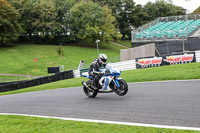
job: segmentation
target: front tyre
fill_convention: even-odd
[[[121,80],[118,80],[120,87],[115,86],[115,89],[114,90],[117,95],[122,96],[126,95],[126,94],[128,91],[128,86],[126,82],[126,81],[123,80],[123,79],[119,79]]]
[[[83,86],[84,93],[90,98],[95,98],[96,97],[98,92],[93,90],[89,90],[87,87]],[[89,83],[88,85],[87,83],[87,85],[91,88]]]

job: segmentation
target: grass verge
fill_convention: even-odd
[[[129,83],[136,82],[156,81],[171,80],[179,80],[196,79],[200,79],[200,63],[192,63],[188,64],[184,64],[169,66],[156,67],[152,68],[139,69],[127,71],[123,71],[121,77],[126,81]],[[17,90],[16,91],[2,92],[1,91],[0,96],[3,95],[13,94],[27,92],[45,90],[50,89],[63,88],[79,86],[81,86],[81,81],[84,80],[86,81],[88,79],[84,78],[73,78],[75,79],[71,79],[54,82],[46,84],[28,88]]]
[[[122,40],[118,42],[120,44],[126,46],[130,48],[132,47],[131,42],[131,40]]]
[[[5,75],[4,77],[4,75],[0,75],[0,83],[5,82],[19,81],[24,80],[28,80],[28,77],[16,76],[9,76]],[[31,79],[30,77],[29,79]]]
[[[136,133],[200,133],[197,131],[182,130],[170,129],[154,128],[148,127],[130,126],[124,125],[108,124],[98,123],[80,122],[74,121],[70,121],[55,119],[31,117],[24,116],[4,115],[0,115],[0,132],[3,133],[14,133],[12,132],[19,133],[31,133],[35,132],[40,133],[87,133]]]
[[[60,46],[52,45],[43,45],[23,44],[18,44],[13,46],[1,47],[0,50],[0,73],[18,74],[29,75],[41,76],[47,75],[47,67],[57,67],[60,65],[64,65],[65,70],[77,69],[80,62],[80,60],[84,60],[86,65],[90,66],[88,65],[98,56],[97,53],[97,49],[95,48],[80,47],[74,46],[62,46],[63,52],[64,50],[64,55],[63,57],[59,56],[58,52],[57,51]],[[109,61],[118,62],[120,59],[120,49],[124,47],[122,47],[111,44],[105,44],[104,48],[100,48],[98,52],[107,54]],[[36,64],[36,71],[35,68],[35,62],[31,59],[33,59],[36,57],[38,58],[38,62]]]

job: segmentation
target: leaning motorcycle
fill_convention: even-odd
[[[92,86],[93,81],[93,77],[90,77],[88,73],[82,74],[83,77],[89,78],[90,79],[86,82],[82,81],[84,93],[90,98],[92,98],[96,97],[98,93],[108,93],[115,92],[117,95],[122,96],[126,95],[128,91],[128,86],[126,82],[121,78],[118,77],[121,75],[121,70],[115,67],[113,67],[111,63],[108,63],[105,68],[99,71],[104,73],[105,74],[100,74],[100,79],[98,85],[96,87],[99,89],[96,91],[90,87]]]

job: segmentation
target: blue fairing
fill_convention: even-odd
[[[111,73],[106,75],[104,76],[116,76],[116,75]]]
[[[107,69],[112,73],[110,74],[114,74],[111,76],[115,76],[119,77],[121,74],[121,70],[117,71],[115,70],[111,67],[106,67],[106,69]]]
[[[105,81],[104,85],[105,84],[104,90],[108,90],[107,89],[109,83],[109,79],[107,78],[106,77]]]
[[[115,78],[115,83],[116,83],[119,88],[120,86],[120,85],[117,78],[116,80]]]
[[[81,75],[84,77],[91,79],[92,79],[94,78],[88,75]]]

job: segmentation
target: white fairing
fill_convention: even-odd
[[[112,71],[110,72],[114,72],[121,73],[119,69],[117,68],[112,68]]]
[[[109,86],[110,83],[114,77],[115,76],[106,76],[102,77],[99,81],[100,85],[103,86],[102,90],[105,90],[103,91],[111,89]],[[104,80],[104,84],[103,82]]]
[[[110,90],[111,88],[109,86],[110,82],[113,80],[114,76],[103,76],[99,81],[100,85],[102,86],[102,90],[107,91],[105,90]],[[117,73],[121,74],[121,71],[117,68],[113,67],[111,63],[109,63],[106,65],[106,69],[103,70],[106,71],[104,70],[109,69],[110,73]]]
[[[121,75],[121,70],[115,67],[110,63],[109,62],[106,66],[106,68],[110,70],[110,73],[119,73],[117,74]]]

